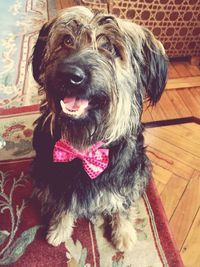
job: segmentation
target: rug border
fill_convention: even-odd
[[[13,115],[26,113],[37,112],[37,111],[39,112],[40,105],[39,104],[36,104],[32,105],[18,107],[15,107],[7,109],[0,108],[0,116]]]
[[[161,201],[160,197],[156,188],[154,180],[152,179],[148,186],[146,192],[149,203],[153,212],[154,218],[153,218],[155,222],[157,231],[158,233],[160,242],[165,254],[167,262],[169,267],[184,267],[183,261],[182,260],[175,240],[170,229],[168,220]],[[148,208],[145,200],[143,197],[146,208],[149,215],[150,220],[152,220],[151,216],[150,216]],[[154,192],[154,196],[153,197],[152,192]],[[152,233],[154,234],[154,232],[152,228]],[[156,237],[154,235],[154,239],[154,241]],[[159,250],[158,252],[158,253],[160,257]],[[152,227],[152,221],[151,223],[150,221],[151,225]],[[155,243],[156,247],[158,246]],[[161,258],[161,262],[163,262],[162,260]]]

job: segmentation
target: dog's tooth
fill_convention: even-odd
[[[62,99],[60,102],[61,107],[64,112],[65,109],[65,105]]]
[[[82,111],[82,110],[79,109],[75,111],[74,110],[72,111],[68,110],[65,106],[65,104],[63,100],[61,100],[60,103],[62,110],[65,114],[72,116],[76,116],[77,117],[81,115]]]

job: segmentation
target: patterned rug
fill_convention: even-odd
[[[31,267],[53,266],[84,267],[159,267],[163,266],[176,267],[183,266],[169,230],[159,197],[152,181],[143,197],[136,205],[137,217],[135,224],[138,239],[133,250],[122,253],[114,249],[104,236],[103,229],[93,225],[85,219],[77,221],[72,238],[65,243],[56,248],[49,246],[45,240],[45,230],[40,215],[40,207],[36,200],[31,198],[32,190],[32,184],[29,176],[30,166],[34,153],[32,147],[33,121],[38,117],[38,101],[37,86],[34,84],[29,63],[33,45],[37,37],[38,31],[42,24],[55,13],[54,0],[7,0],[0,3],[1,14],[0,33],[0,123],[0,266]]]
[[[39,29],[47,20],[55,14],[55,1],[51,0],[9,0],[5,1],[0,1],[1,18],[0,29],[0,110],[7,108],[31,105],[38,102],[38,90],[37,86],[33,80],[31,68],[31,65],[29,64],[32,53],[32,49],[37,37]]]

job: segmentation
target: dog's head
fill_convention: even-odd
[[[33,54],[33,76],[40,86],[45,90],[48,106],[53,117],[60,118],[64,134],[76,145],[79,139],[81,145],[87,145],[98,140],[103,140],[108,143],[112,142],[136,129],[139,124],[142,108],[143,99],[147,97],[153,105],[158,101],[165,86],[167,75],[167,61],[163,47],[148,30],[131,22],[119,19],[111,15],[94,14],[85,7],[74,7],[65,10],[56,18],[44,25],[40,32]]]

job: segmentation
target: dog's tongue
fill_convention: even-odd
[[[65,97],[63,101],[65,105],[65,107],[69,110],[75,111],[80,109],[79,108],[85,109],[88,105],[88,100],[83,99],[79,99],[75,97]]]

